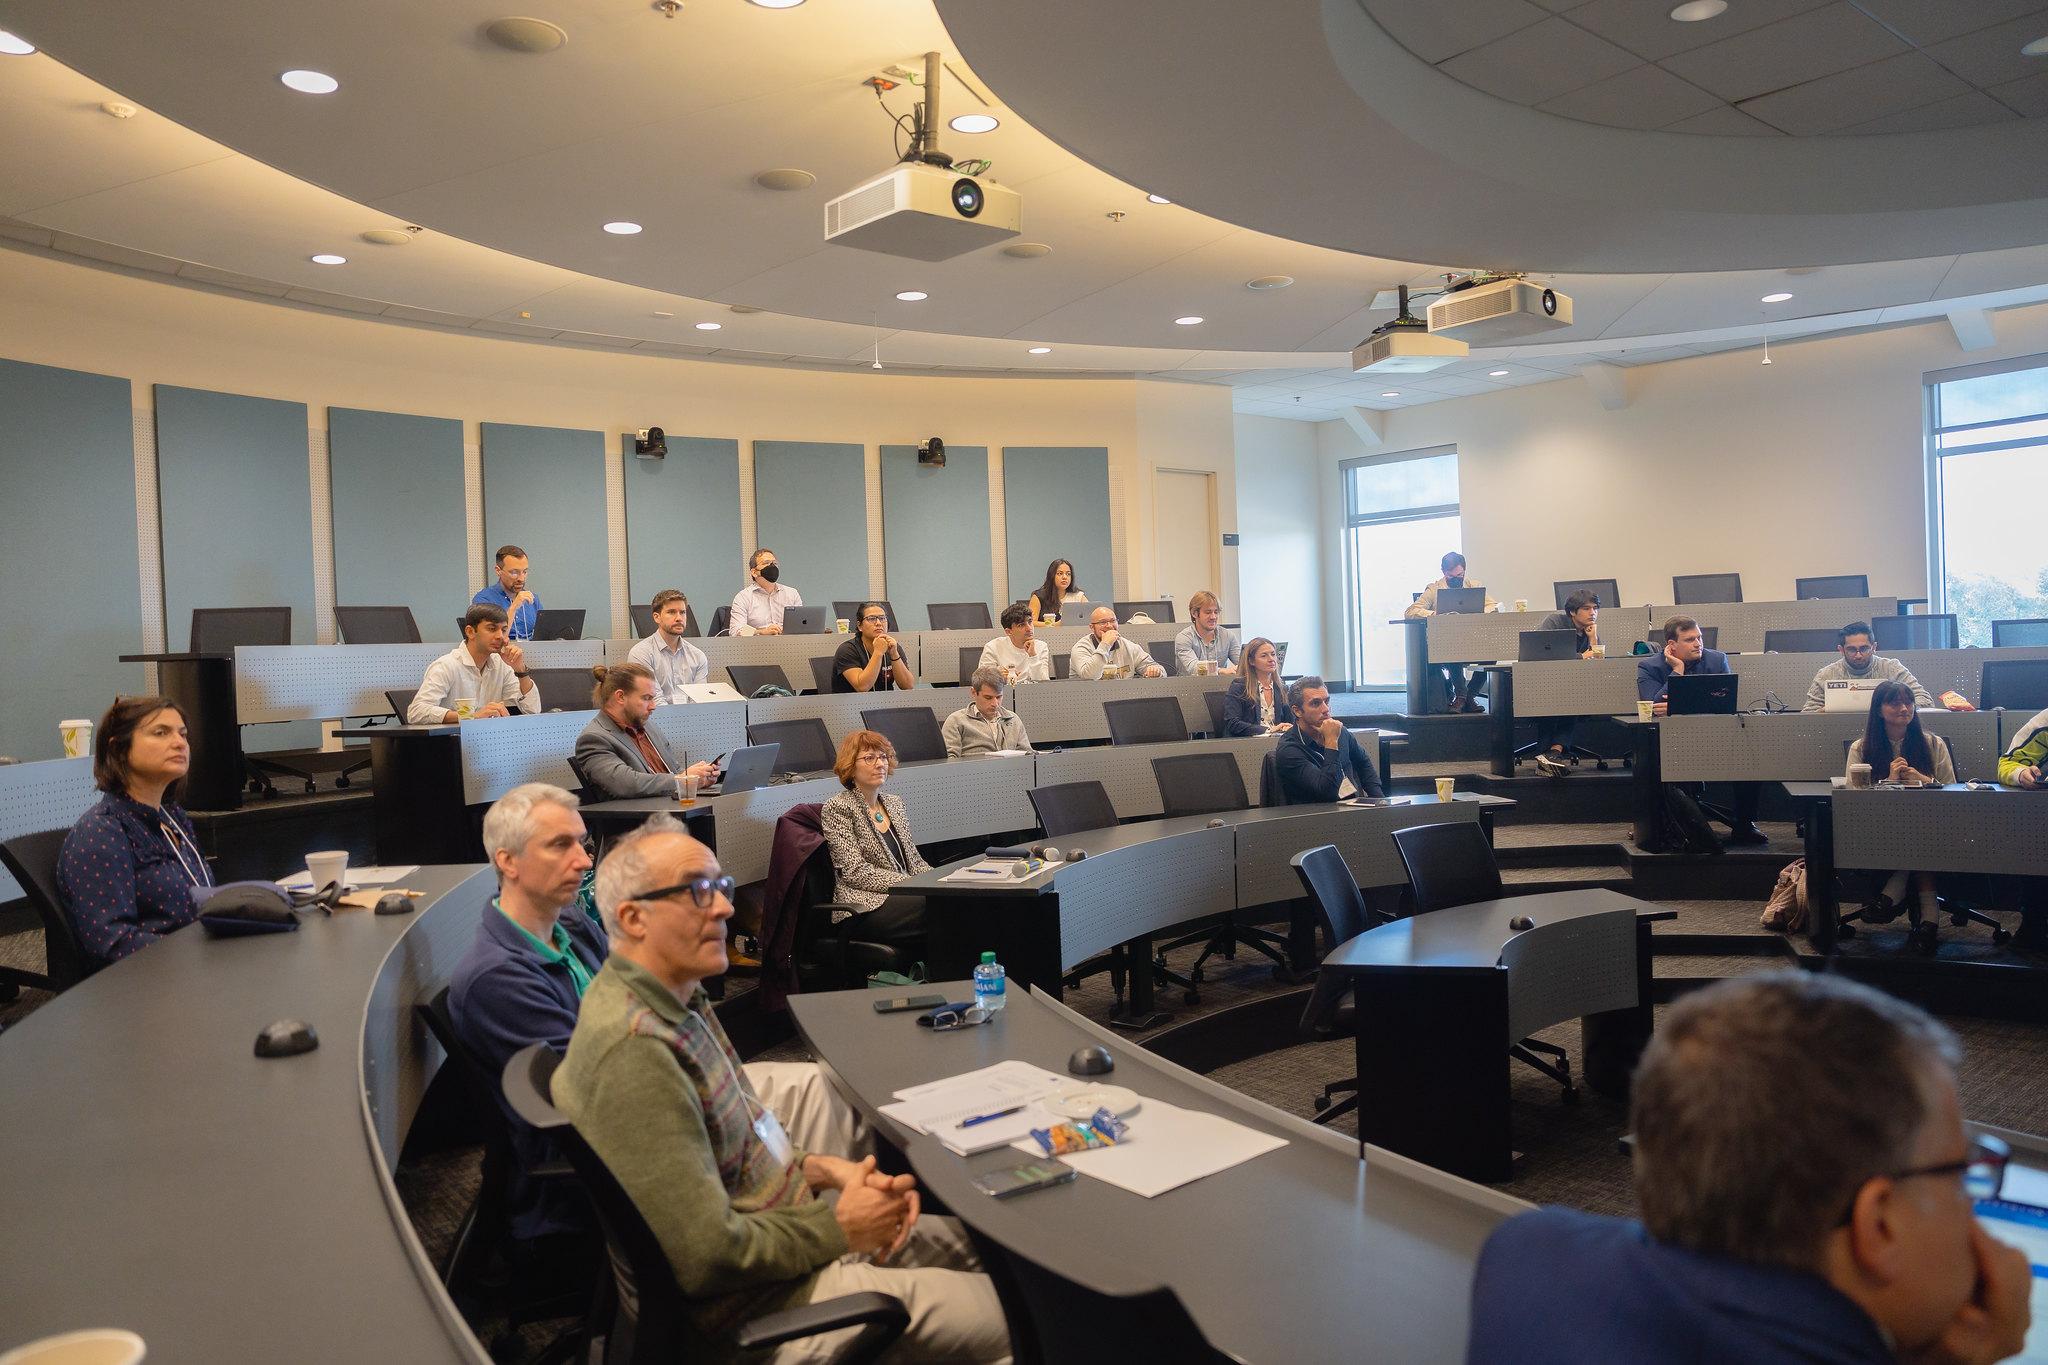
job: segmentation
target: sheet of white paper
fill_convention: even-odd
[[[991,1149],[1027,1135],[1031,1128],[1047,1126],[1048,1116],[1036,1107],[1035,1100],[1068,1083],[1068,1078],[1014,1059],[972,1072],[896,1091],[898,1103],[879,1107],[881,1113],[916,1130],[936,1136],[950,1148],[964,1155]],[[967,1117],[996,1112],[1022,1103],[1025,1111],[964,1130],[956,1126]]]
[[[1118,1146],[1062,1155],[1061,1159],[1084,1174],[1149,1198],[1285,1146],[1286,1141],[1205,1112],[1178,1108],[1147,1098],[1140,1113],[1130,1120],[1130,1137]],[[1036,1142],[1027,1137],[1012,1145],[1035,1156],[1044,1157]]]
[[[391,885],[417,871],[419,865],[350,867],[345,875],[347,884],[353,887]],[[278,884],[285,889],[311,889],[311,875],[306,869],[301,870],[279,880]]]

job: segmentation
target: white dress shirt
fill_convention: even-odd
[[[803,605],[799,594],[788,584],[776,584],[772,592],[765,592],[758,586],[750,583],[736,594],[731,604],[730,627],[745,625],[756,630],[766,627],[781,627],[785,609]]]
[[[453,697],[471,697],[477,711],[494,702],[527,714],[538,714],[542,709],[539,686],[535,684],[521,696],[519,679],[499,654],[489,654],[483,667],[478,669],[466,646],[459,645],[430,664],[407,712],[407,723],[419,725],[441,724],[446,713],[454,709],[449,703]]]
[[[707,656],[689,641],[679,637],[673,650],[663,646],[661,633],[658,631],[634,645],[628,655],[628,661],[647,668],[653,676],[657,692],[657,704],[677,704],[687,700],[680,690],[684,685],[702,683],[709,681]]]
[[[1017,683],[1051,680],[1051,668],[1049,648],[1045,642],[1034,638],[1029,641],[1029,649],[1019,649],[1005,633],[986,643],[977,666],[1005,671]]]

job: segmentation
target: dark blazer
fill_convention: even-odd
[[[603,799],[672,796],[676,790],[673,773],[682,770],[673,751],[650,729],[646,735],[671,770],[670,774],[651,773],[631,735],[600,710],[579,734],[573,751],[583,781]]]
[[[1638,659],[1638,689],[1639,699],[1653,702],[1665,700],[1671,670],[1664,656],[1661,642],[1657,642],[1657,650]],[[1706,649],[1697,663],[1687,667],[1687,674],[1727,674],[1731,672],[1726,654],[1718,650]]]
[[[1381,797],[1385,794],[1371,759],[1348,729],[1341,732],[1338,750],[1327,750],[1318,740],[1306,738],[1298,724],[1281,737],[1275,748],[1276,769],[1281,788],[1289,805],[1336,802],[1344,778],[1348,775],[1360,796]]]
[[[1250,690],[1248,678],[1241,676],[1232,681],[1225,694],[1224,729],[1226,737],[1255,737],[1265,733],[1259,714],[1258,704]],[[1285,684],[1276,682],[1274,691],[1275,723],[1293,725],[1295,717],[1287,699]]]

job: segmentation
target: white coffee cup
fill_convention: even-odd
[[[458,697],[449,701],[448,708],[456,713],[459,719],[466,720],[474,717],[475,707],[474,698]]]
[[[1606,648],[1604,644],[1595,643],[1590,647],[1593,654],[1596,659],[1604,659],[1607,655]]]
[[[1210,673],[1211,667],[1210,663],[1205,660],[1198,660],[1195,665],[1195,676],[1206,676]]]
[[[0,1365],[140,1365],[146,1355],[146,1344],[139,1335],[123,1329],[102,1328],[70,1332],[28,1343],[0,1355]]]
[[[92,739],[94,723],[88,719],[71,719],[60,721],[59,730],[65,758],[75,758],[89,756],[92,751]]]
[[[845,634],[850,634],[850,622],[849,618],[835,618],[835,623],[836,633]]]
[[[1524,613],[1528,611],[1528,599],[1515,599],[1513,605],[1513,610],[1517,613]]]
[[[350,858],[346,851],[323,851],[306,854],[307,869],[311,879],[311,888],[316,894],[333,885],[346,886],[346,874]]]
[[[1638,700],[1637,705],[1637,715],[1640,720],[1647,721],[1654,719],[1654,701]]]
[[[1438,800],[1446,802],[1454,800],[1455,782],[1455,777],[1436,777],[1435,782],[1435,789]]]
[[[1847,770],[1847,785],[1852,788],[1865,789],[1872,787],[1872,766],[1866,763],[1850,764]]]

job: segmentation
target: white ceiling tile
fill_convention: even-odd
[[[2003,104],[2024,116],[2032,118],[2048,117],[2048,71],[1994,87],[1989,92]]]
[[[1859,8],[1873,16],[1914,45],[1924,47],[2028,13],[2043,10],[2038,0],[1859,0],[1851,0]]]
[[[1536,106],[1543,112],[1614,127],[1656,129],[1722,105],[1718,99],[1657,66],[1646,64]]]
[[[52,249],[130,268],[160,273],[176,273],[183,261],[151,252],[132,249],[121,245],[76,235],[59,230],[52,234]]]
[[[1742,112],[1798,137],[1835,131],[1874,118],[1906,111],[1969,93],[1967,84],[1920,52],[1908,52],[1740,103]]]
[[[1440,69],[1454,78],[1513,103],[1533,105],[1625,71],[1641,63],[1633,55],[1557,16],[1442,63]]]
[[[1932,46],[1926,50],[1937,61],[1975,86],[1986,88],[2021,79],[2043,70],[2043,59],[2023,56],[2020,49],[2033,39],[2048,35],[2048,9],[2008,21]]]
[[[1723,106],[1670,125],[1661,131],[1701,135],[1728,136],[1782,136],[1777,130],[1750,117],[1731,106]]]
[[[289,286],[236,272],[220,270],[188,262],[177,272],[181,278],[243,292],[282,298],[287,292]],[[464,324],[471,320],[464,318]]]
[[[1840,129],[1844,135],[1861,135],[1921,132],[2007,121],[2018,117],[2013,111],[1987,93],[1972,90],[1957,96]]]
[[[1568,11],[1570,21],[1649,61],[1657,61],[1680,52],[1706,45],[1826,4],[1831,0],[1742,0],[1712,19],[1701,22],[1676,22],[1668,16],[1673,4],[1641,0],[1592,0]]]
[[[1828,75],[1905,51],[1906,45],[1877,22],[1842,0],[1663,60],[1662,66],[1725,100],[1738,101]]]
[[[1367,13],[1402,46],[1431,65],[1538,23],[1547,16],[1544,10],[1524,0],[1410,0],[1362,0]]]

